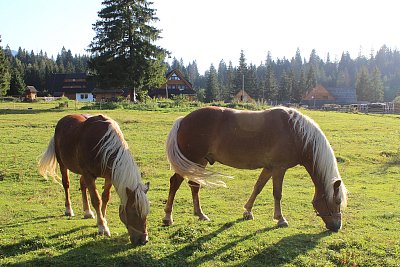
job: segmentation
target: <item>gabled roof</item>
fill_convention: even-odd
[[[57,92],[72,93],[92,93],[94,86],[93,82],[87,80],[87,75],[84,73],[72,73],[68,74],[62,73],[56,73],[52,74],[47,82],[47,87],[49,88],[49,92],[53,93]]]
[[[357,103],[357,99],[356,90],[353,88],[327,88],[327,89],[330,93],[336,100],[336,104],[342,104],[340,105],[346,104],[350,104]]]
[[[182,72],[177,69],[173,69],[166,74],[166,83],[162,84],[159,88],[154,88],[149,92],[149,96],[151,97],[155,97],[159,96],[164,97],[166,96],[166,91],[168,91],[168,96],[184,95],[195,96],[196,94],[191,83],[185,79],[184,74],[183,76]],[[175,74],[179,79],[180,80],[174,80],[170,78]]]
[[[193,86],[192,85],[189,81],[186,80],[182,72],[178,69],[174,69],[170,71],[169,71],[166,75],[167,82],[169,80],[171,76],[173,76],[174,73],[179,77],[181,81],[183,81],[191,90]],[[164,86],[165,88],[165,84],[164,82]]]
[[[25,90],[25,92],[33,93],[37,93],[37,91],[35,87],[33,86],[27,86]]]

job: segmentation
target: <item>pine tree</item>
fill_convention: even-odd
[[[10,84],[10,90],[6,93],[9,95],[22,95],[26,87],[23,77],[23,68],[22,64],[20,60],[16,58],[12,58],[13,62],[12,64],[12,68]]]
[[[10,87],[10,82],[11,76],[9,64],[8,59],[7,59],[3,50],[2,46],[0,46],[0,96],[4,96],[9,89]],[[0,37],[0,44],[1,42],[1,35]]]
[[[219,87],[216,69],[215,68],[212,64],[210,67],[210,68],[207,79],[207,83],[205,99],[206,102],[212,102],[216,100],[217,100],[218,97]]]
[[[155,10],[150,7],[152,3],[145,0],[105,0],[102,2],[103,8],[98,14],[99,19],[93,26],[96,34],[89,47],[93,56],[89,63],[89,66],[99,86],[103,88],[130,88],[131,92],[131,97],[135,98],[135,92],[142,91],[158,85],[165,81],[165,67],[163,64],[167,51],[158,46],[152,44],[159,39],[161,31],[151,25],[159,19],[155,16]]]
[[[373,102],[382,102],[384,99],[384,88],[383,83],[381,78],[381,74],[380,70],[376,67],[375,68],[373,71],[371,81],[371,97],[370,101]]]
[[[317,84],[317,80],[315,71],[313,65],[310,65],[310,68],[307,74],[306,86],[306,90],[309,91],[313,89]]]
[[[268,100],[268,102],[273,101],[271,100],[276,100],[277,94],[277,82],[271,65],[268,65],[267,68],[265,83],[265,89],[262,94],[262,98]]]
[[[371,85],[367,68],[364,66],[360,68],[360,69],[357,76],[356,89],[357,99],[360,101],[368,101],[370,97]]]

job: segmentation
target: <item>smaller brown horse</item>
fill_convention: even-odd
[[[127,227],[131,242],[135,244],[144,244],[148,242],[148,238],[146,221],[149,210],[149,202],[146,195],[150,184],[142,184],[139,170],[131,154],[127,143],[117,123],[113,120],[103,115],[94,116],[80,115],[69,115],[64,117],[56,124],[55,133],[39,163],[39,173],[44,176],[50,175],[56,178],[57,161],[62,175],[62,182],[66,198],[65,205],[66,209],[65,215],[74,216],[70,199],[68,170],[81,175],[80,182],[83,204],[84,218],[95,218],[89,206],[87,191],[89,191],[92,203],[97,215],[98,234],[110,236],[110,231],[107,225],[106,216],[107,204],[109,200],[111,186],[114,185],[121,201],[119,212],[120,219]],[[97,177],[105,177],[104,191],[101,198],[96,188],[95,181]]]
[[[253,219],[252,208],[256,198],[270,178],[272,177],[274,202],[274,217],[278,222],[278,227],[289,226],[282,213],[281,204],[283,180],[286,170],[299,164],[304,166],[310,175],[315,187],[313,205],[318,215],[324,221],[327,228],[333,231],[338,231],[342,225],[341,208],[345,208],[347,201],[347,191],[339,173],[335,156],[327,139],[317,124],[310,118],[293,109],[281,107],[262,111],[241,111],[227,108],[208,107],[199,109],[176,121],[169,134],[167,141],[167,152],[168,160],[176,173],[170,178],[170,187],[169,194],[165,209],[164,226],[173,224],[172,208],[175,195],[184,178],[188,179],[191,188],[195,215],[201,220],[209,220],[203,212],[200,205],[199,193],[200,185],[218,183],[219,174],[205,169],[206,165],[218,162],[235,168],[246,169],[253,169],[262,168],[262,171],[247,202],[244,206],[245,210],[244,219]]]

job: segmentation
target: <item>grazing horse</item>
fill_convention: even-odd
[[[168,136],[166,146],[168,159],[175,173],[170,179],[170,185],[169,194],[165,209],[164,225],[173,225],[172,208],[175,195],[184,178],[188,179],[192,194],[195,215],[201,220],[209,220],[201,208],[199,196],[200,185],[213,184],[219,184],[218,178],[221,174],[205,169],[206,165],[216,162],[236,168],[245,169],[253,169],[262,168],[262,171],[245,206],[244,219],[253,219],[252,208],[257,196],[271,177],[273,182],[274,212],[274,219],[278,221],[278,227],[289,226],[281,210],[282,187],[285,171],[299,164],[304,166],[311,177],[315,187],[315,194],[312,202],[317,215],[321,217],[327,228],[333,231],[338,231],[341,227],[341,208],[345,208],[347,201],[347,191],[339,173],[335,156],[327,139],[320,128],[313,120],[294,109],[282,107],[261,111],[241,111],[227,108],[213,107],[205,107],[192,112],[186,116],[177,119]]]
[[[70,199],[68,170],[81,175],[80,182],[83,204],[84,218],[95,218],[89,206],[87,192],[88,190],[92,203],[97,215],[98,234],[110,236],[110,231],[105,220],[107,204],[110,197],[110,189],[113,184],[121,201],[119,212],[120,219],[127,227],[131,242],[135,244],[145,244],[148,240],[146,221],[149,210],[149,202],[146,195],[150,184],[142,184],[140,173],[118,124],[113,120],[103,115],[94,116],[80,115],[68,115],[59,120],[55,129],[55,133],[50,142],[39,163],[39,173],[44,176],[50,175],[56,177],[57,161],[62,175],[62,182],[65,193],[65,215],[74,216]],[[97,177],[105,178],[104,190],[101,198],[96,188],[95,181]]]

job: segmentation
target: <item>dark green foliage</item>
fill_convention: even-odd
[[[212,102],[218,100],[219,92],[219,87],[216,69],[215,68],[212,64],[207,78],[207,85],[206,89],[205,102]]]
[[[9,63],[7,58],[6,57],[2,47],[0,45],[0,96],[4,96],[9,88],[11,76],[9,68]],[[0,37],[0,44],[1,42],[1,35]]]
[[[99,20],[93,25],[96,35],[90,45],[90,51],[93,55],[89,63],[90,70],[100,88],[129,88],[133,91],[138,92],[154,86],[158,86],[164,81],[165,67],[162,63],[164,60],[167,51],[152,43],[160,38],[160,30],[150,25],[159,19],[155,15],[155,10],[150,7],[151,3],[144,0],[137,1],[131,0],[106,0],[102,2],[103,8],[98,14]]]

